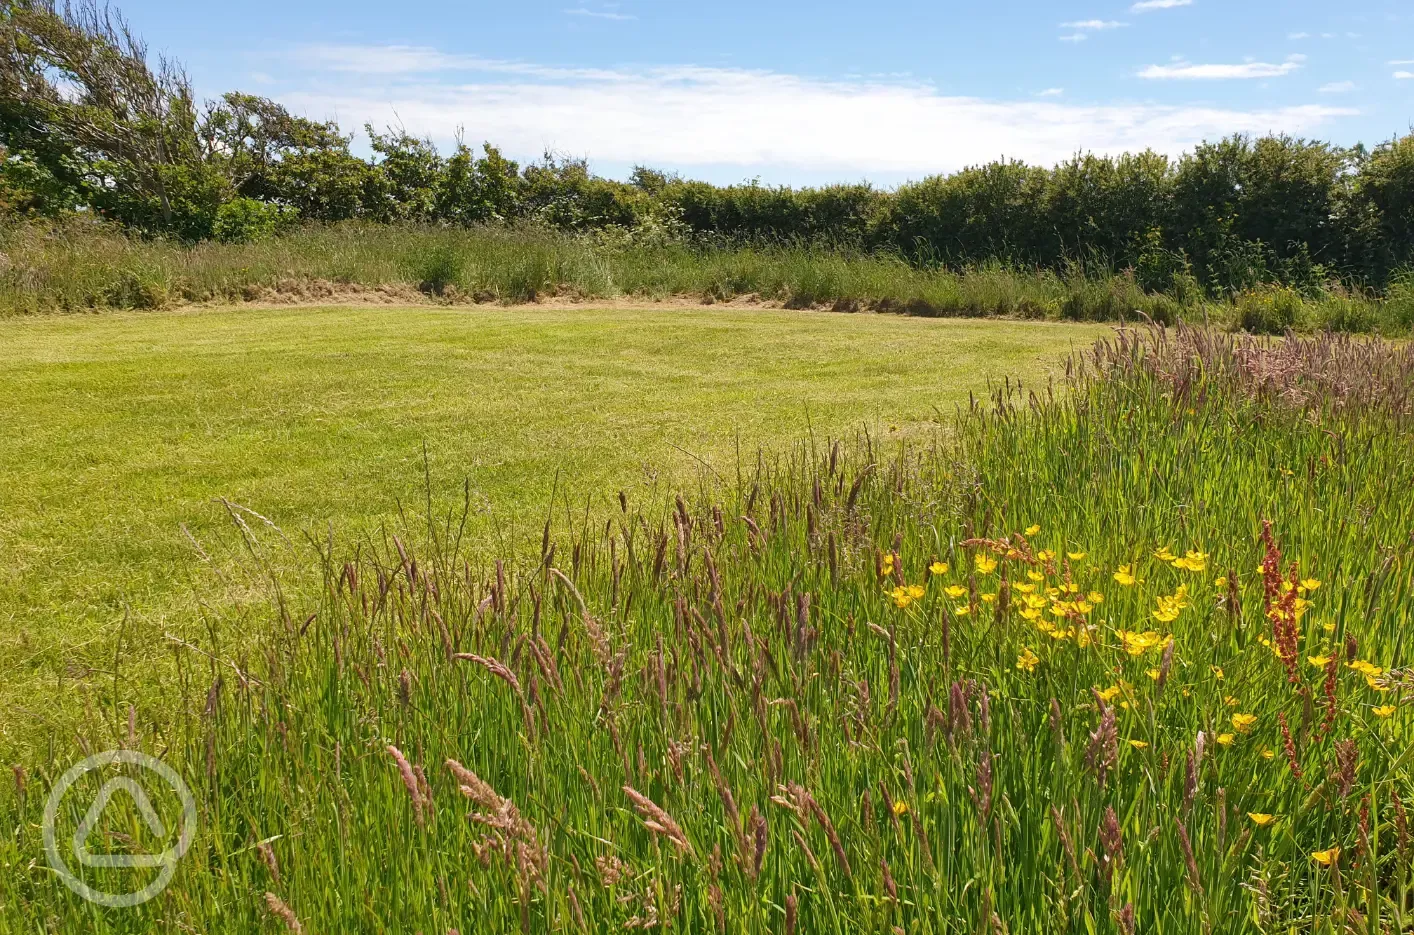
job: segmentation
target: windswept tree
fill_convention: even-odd
[[[6,118],[14,113],[17,122],[5,121],[4,142],[44,137],[79,159],[95,207],[139,228],[169,230],[191,237],[204,236],[226,189],[223,181],[206,163],[197,132],[197,112],[189,80],[179,65],[160,56],[151,66],[146,45],[118,14],[89,0],[58,8],[52,0],[5,0],[0,8],[0,82],[6,95]]]

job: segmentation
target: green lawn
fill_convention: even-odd
[[[227,627],[251,589],[251,568],[216,497],[255,509],[287,532],[295,550],[273,549],[271,562],[312,567],[302,532],[334,529],[345,539],[426,501],[423,448],[439,505],[456,503],[467,480],[477,507],[471,530],[484,549],[507,548],[538,533],[556,483],[568,503],[603,505],[621,488],[638,498],[667,493],[666,481],[691,481],[704,461],[724,475],[734,474],[737,445],[745,456],[804,436],[849,432],[865,423],[885,434],[910,432],[1004,374],[1039,381],[1067,349],[1106,330],[1087,326],[734,309],[394,308],[248,308],[0,320],[0,439],[0,754],[112,683],[115,662],[127,674],[154,657],[166,633],[188,633],[214,619]],[[212,558],[208,568],[181,530],[184,524]]]

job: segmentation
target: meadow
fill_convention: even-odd
[[[530,551],[479,557],[462,532],[469,507],[434,505],[358,540],[322,545],[318,593],[286,592],[272,575],[256,648],[215,631],[172,649],[177,675],[168,718],[128,705],[121,686],[97,703],[74,744],[59,738],[21,764],[0,803],[0,916],[12,930],[520,931],[1039,932],[1399,932],[1411,919],[1409,655],[1414,502],[1391,493],[1414,487],[1414,349],[1329,336],[1270,342],[1187,329],[1125,331],[1071,358],[1056,383],[1005,381],[929,433],[815,433],[673,493],[625,492],[605,515],[552,511]],[[134,910],[103,910],[77,899],[44,866],[37,833],[48,785],[79,753],[118,745],[160,754],[191,782],[202,818],[195,842],[162,895]],[[122,809],[102,827],[110,848],[161,849]],[[257,566],[284,547],[274,530],[246,521],[237,526]],[[116,887],[120,872],[98,868],[87,881]],[[82,815],[63,812],[64,835]]]
[[[1290,329],[1409,336],[1414,326],[1414,279],[1400,273],[1380,293],[1323,281],[1302,289],[1254,280],[1243,288],[1207,290],[1190,274],[1174,274],[1163,289],[1145,289],[1134,269],[1078,260],[1050,266],[990,259],[954,264],[919,264],[894,251],[790,240],[717,241],[616,228],[575,234],[538,226],[310,225],[253,243],[183,242],[131,236],[114,225],[74,221],[56,224],[19,224],[0,229],[0,315],[176,307],[195,303],[357,301],[387,304],[514,304],[553,298],[602,301],[624,299],[724,302],[747,297],[786,307],[884,311],[927,317],[985,317],[1078,322],[1201,321],[1228,330],[1281,334]]]

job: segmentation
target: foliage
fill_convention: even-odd
[[[264,202],[244,197],[239,197],[224,203],[218,208],[212,231],[214,239],[226,243],[252,243],[269,238],[290,224],[294,210],[281,205]]]

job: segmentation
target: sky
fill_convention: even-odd
[[[867,180],[882,187],[1003,157],[1049,166],[1079,151],[1112,153],[1149,148],[1177,156],[1198,142],[1237,132],[1281,132],[1349,145],[1379,143],[1414,127],[1414,0],[945,0],[710,0],[535,0],[393,3],[382,0],[246,0],[241,4],[161,0],[127,0],[119,8],[154,51],[183,61],[203,98],[236,89],[271,97],[306,117],[337,120],[347,131],[394,125],[449,149],[460,131],[471,144],[487,139],[521,162],[551,151],[587,159],[598,174],[622,178],[638,163],[721,184],[758,178],[764,184],[806,185]],[[368,149],[361,130],[354,149]]]

